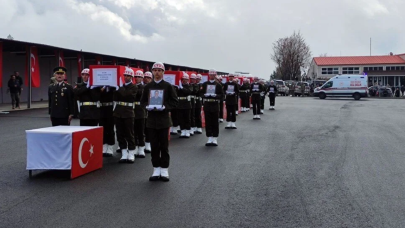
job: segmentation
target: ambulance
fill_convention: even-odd
[[[363,97],[368,97],[368,89],[367,85],[368,81],[367,79],[367,75],[337,75],[329,80],[324,84],[320,87],[316,88],[314,91],[314,96],[324,100],[327,97],[352,97],[356,100],[360,100],[362,96]]]

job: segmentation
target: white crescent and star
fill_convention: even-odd
[[[90,144],[89,140],[87,138],[83,138],[80,144],[79,149],[78,159],[80,167],[83,168],[87,167],[88,161],[85,163],[83,163],[82,156],[82,148],[85,142],[89,142],[90,146],[90,151],[89,149],[90,156],[92,156],[94,152],[93,151],[94,146]]]
[[[33,73],[35,69],[34,68],[34,67],[36,63],[35,55],[31,53],[30,58],[32,58],[34,60],[34,64],[33,64],[31,69]]]

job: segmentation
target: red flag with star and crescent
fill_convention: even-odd
[[[29,86],[29,74],[31,70],[31,79],[32,87],[36,88],[40,87],[40,71],[39,64],[38,51],[37,47],[30,47],[29,51],[27,51],[27,56],[25,78],[25,85],[28,86]],[[31,60],[31,67],[29,70],[28,57],[30,62]]]

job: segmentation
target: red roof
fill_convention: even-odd
[[[342,65],[370,65],[391,64],[405,64],[405,60],[398,55],[388,55],[384,56],[356,56],[334,57],[314,57],[314,60],[318,66]]]

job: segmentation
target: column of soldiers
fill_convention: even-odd
[[[135,157],[144,158],[146,152],[150,152],[153,168],[153,173],[149,180],[154,181],[158,180],[169,181],[169,171],[170,157],[168,148],[169,128],[173,125],[171,133],[176,133],[180,126],[180,137],[188,138],[193,134],[202,134],[201,108],[204,110],[207,141],[206,146],[218,146],[219,124],[223,116],[221,105],[225,101],[227,120],[226,129],[236,129],[236,118],[238,107],[238,96],[242,101],[242,112],[250,111],[250,98],[252,99],[254,119],[260,119],[260,111],[263,111],[262,103],[264,94],[269,93],[270,101],[270,107],[274,109],[274,96],[278,89],[271,83],[267,90],[256,76],[251,86],[246,79],[241,86],[232,74],[228,75],[228,81],[223,84],[221,78],[217,77],[217,73],[214,69],[209,71],[209,80],[201,84],[202,75],[189,74],[184,73],[178,86],[173,86],[162,79],[165,69],[163,63],[157,62],[152,67],[152,73],[139,71],[135,72],[128,67],[123,74],[125,81],[121,87],[113,87],[105,86],[101,87],[89,86],[89,69],[84,69],[81,75],[84,82],[77,84],[74,88],[63,81],[67,70],[63,67],[54,68],[55,83],[49,86],[49,111],[53,126],[70,124],[74,111],[73,97],[76,96],[80,122],[80,126],[103,126],[104,130],[103,145],[103,156],[112,158],[116,135],[121,154],[120,163],[134,163]],[[135,83],[132,82],[135,76]],[[114,134],[114,125],[116,129]]]

